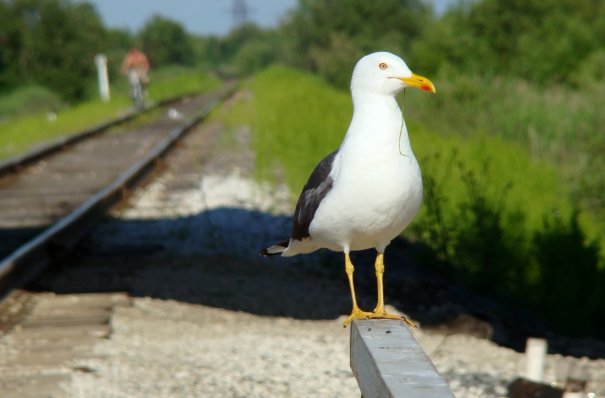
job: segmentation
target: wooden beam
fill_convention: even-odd
[[[454,396],[445,381],[439,374],[430,360],[412,336],[410,332],[402,322],[395,320],[356,320],[351,323],[351,367],[359,385],[363,397],[368,398],[422,398],[453,398]]]

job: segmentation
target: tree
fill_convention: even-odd
[[[233,65],[238,73],[243,74],[250,74],[265,67],[276,60],[280,45],[280,39],[274,30],[264,30],[252,23],[245,23],[232,30],[229,34],[220,41],[220,51],[223,65],[228,64]]]
[[[94,56],[104,41],[105,30],[93,6],[86,3],[72,4],[68,1],[54,0],[16,0],[6,3],[13,13],[19,17],[22,34],[18,54],[13,53],[12,68],[18,68],[21,82],[34,83],[45,86],[60,94],[65,100],[78,100],[84,98],[89,84],[94,77]]]
[[[192,36],[191,41],[194,53],[194,60],[196,64],[208,67],[217,67],[222,59],[221,46],[221,39],[215,36]]]
[[[228,60],[232,59],[239,50],[248,42],[256,40],[262,40],[267,36],[261,28],[252,23],[247,23],[240,25],[234,29],[226,36],[221,41],[221,51],[223,59]]]
[[[107,33],[107,39],[103,51],[108,59],[108,64],[109,72],[113,75],[119,75],[122,62],[128,51],[135,46],[135,41],[133,36],[128,30],[122,29],[110,29]]]
[[[182,26],[178,23],[169,19],[156,15],[147,22],[140,33],[138,38],[141,45],[142,51],[146,53],[153,67],[172,64],[189,65],[193,64],[194,58],[194,53],[191,41],[187,33]]]
[[[341,87],[347,86],[356,59],[361,54],[383,50],[407,54],[414,39],[418,37],[430,11],[418,0],[386,0],[378,2],[372,2],[364,0],[300,0],[298,8],[290,14],[282,28],[284,39],[290,42],[290,50],[286,55],[286,59],[290,64],[320,73],[329,81]],[[343,49],[347,54],[340,54]]]
[[[0,90],[5,90],[13,87],[17,84],[20,77],[18,60],[21,49],[23,45],[23,34],[24,26],[22,21],[13,8],[3,2],[0,2],[0,36]]]
[[[544,85],[556,82],[573,83],[578,68],[586,57],[601,47],[599,40],[605,32],[605,3],[597,0],[484,0],[471,3],[462,3],[441,18],[433,21],[414,45],[414,55],[420,59],[421,63],[433,71],[445,66],[460,71],[485,74],[511,75]]]

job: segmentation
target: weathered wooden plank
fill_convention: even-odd
[[[59,306],[55,309],[45,309],[47,308],[39,309],[37,308],[29,313],[26,321],[51,321],[54,319],[61,319],[84,318],[92,316],[100,316],[111,314],[114,307],[109,305],[103,306],[84,305],[75,307]]]
[[[96,354],[90,351],[87,352],[82,350],[83,351],[63,351],[59,352],[47,351],[25,352],[17,355],[14,360],[14,363],[26,367],[52,367],[61,365],[70,362],[86,359],[104,359],[108,356],[100,354]]]
[[[75,326],[98,325],[108,325],[111,315],[108,311],[104,313],[98,314],[83,315],[79,317],[53,317],[33,319],[28,319],[19,325],[24,329],[29,328],[63,327],[67,328]]]
[[[11,335],[17,338],[35,338],[48,339],[66,337],[74,338],[87,336],[91,337],[100,338],[108,337],[111,331],[110,326],[106,324],[102,325],[97,325],[73,325],[69,327],[53,326],[49,326],[42,328],[22,328],[19,326],[15,327],[15,332]]]
[[[91,308],[95,307],[104,308],[110,308],[116,306],[130,305],[130,298],[126,293],[119,292],[115,293],[91,293],[69,294],[48,294],[47,300],[40,299],[35,309],[37,311],[55,310],[61,308]]]
[[[17,338],[9,340],[12,343],[19,344],[19,351],[23,353],[27,352],[48,351],[67,351],[90,352],[93,348],[94,344],[99,340],[97,338],[88,336],[81,336],[83,337],[69,338],[65,337],[52,339],[48,338],[34,339]]]
[[[440,376],[432,363],[415,340],[407,328],[402,322],[394,320],[357,320],[351,324],[351,367],[357,379],[363,397],[370,398],[450,398],[454,397],[444,379]]]
[[[34,318],[39,317],[59,316],[73,314],[79,312],[91,313],[94,312],[110,312],[114,306],[108,298],[105,302],[91,302],[93,301],[79,303],[57,302],[55,306],[51,303],[43,302],[41,303],[31,311],[30,316]]]
[[[0,380],[0,390],[2,393],[2,397],[28,398],[59,397],[66,395],[60,386],[61,383],[69,382],[71,378],[68,374],[39,374],[37,375],[26,375],[9,378],[5,380]]]

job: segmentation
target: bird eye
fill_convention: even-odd
[[[380,63],[379,66],[379,68],[382,70],[386,70],[388,66],[387,64],[383,62],[384,63]]]

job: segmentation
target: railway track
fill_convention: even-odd
[[[0,298],[31,280],[54,259],[73,248],[84,234],[105,211],[125,197],[129,189],[161,162],[162,158],[187,130],[202,120],[218,102],[232,92],[233,86],[228,86],[218,92],[194,96],[187,96],[158,106],[164,111],[155,122],[138,127],[108,131],[109,127],[129,120],[132,116],[108,124],[103,128],[95,128],[75,136],[78,138],[67,142],[60,142],[13,161],[5,162],[5,167],[0,170]]]
[[[112,335],[111,320],[114,309],[132,304],[128,294],[119,292],[58,294],[47,292],[33,292],[17,289],[34,280],[49,265],[68,254],[108,209],[122,202],[137,183],[148,177],[153,170],[162,169],[164,158],[175,145],[221,101],[233,92],[235,85],[229,85],[219,91],[201,95],[189,96],[160,105],[161,113],[153,122],[137,126],[127,125],[116,130],[107,130],[132,118],[128,117],[84,132],[68,143],[61,141],[13,161],[5,162],[10,171],[0,169],[0,396],[26,398],[65,397],[64,386],[75,372],[90,372],[86,361],[102,360],[94,351],[95,343]],[[192,148],[181,162],[189,162]],[[193,145],[199,149],[202,143]]]

